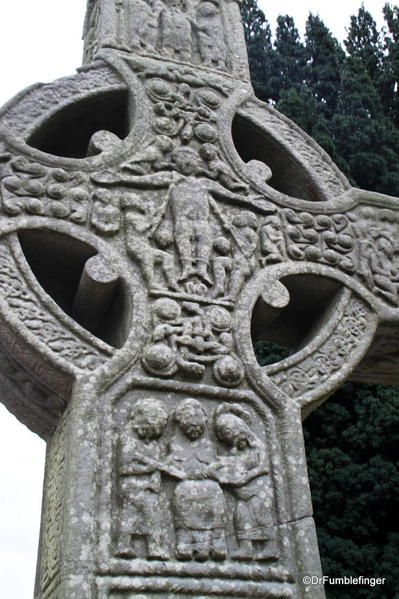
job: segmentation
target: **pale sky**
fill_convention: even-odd
[[[32,599],[40,510],[45,444],[0,406],[0,587],[2,595],[8,599]],[[27,86],[39,81],[48,81],[70,74],[80,65],[82,46],[80,40],[86,0],[19,0],[15,2],[3,2],[0,8],[0,48],[1,64],[0,105]],[[345,29],[348,25],[350,15],[356,13],[360,5],[360,0],[325,0],[312,2],[296,0],[260,0],[260,4],[273,28],[278,14],[288,14],[294,17],[297,26],[303,33],[305,21],[310,11],[319,15],[333,34],[341,40],[345,37]],[[364,4],[378,22],[382,24],[382,9],[386,0],[365,0]]]

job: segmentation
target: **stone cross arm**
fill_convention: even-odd
[[[201,597],[324,597],[323,586],[306,587],[302,576],[321,574],[308,485],[301,420],[348,378],[370,382],[397,383],[399,303],[398,237],[399,199],[352,188],[325,152],[290,120],[253,97],[237,1],[89,0],[84,30],[85,64],[75,75],[29,88],[10,101],[0,113],[0,379],[3,403],[23,422],[48,441],[42,528],[35,599],[93,599]],[[287,347],[286,359],[260,367],[252,346],[258,338]]]

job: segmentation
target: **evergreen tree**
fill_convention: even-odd
[[[370,78],[374,82],[378,82],[382,65],[383,50],[380,35],[375,21],[369,12],[362,5],[359,10],[357,16],[353,15],[350,19],[350,25],[347,38],[344,42],[348,53],[352,58],[357,58],[364,66]]]
[[[329,121],[332,117],[336,109],[339,95],[341,73],[345,55],[339,44],[318,16],[309,15],[306,25],[306,40],[305,51],[306,63],[303,69],[304,81],[299,84],[293,81],[293,86],[281,92],[277,109],[290,118],[308,133],[331,155],[334,160],[339,160]],[[341,158],[341,167],[348,173],[350,169]]]
[[[282,90],[279,101],[276,106],[278,110],[291,119],[304,130],[312,136],[316,125],[321,116],[319,106],[310,88],[303,84],[301,86],[295,87],[291,87],[287,90]]]
[[[306,81],[306,85],[312,92],[319,106],[320,110],[327,119],[331,118],[337,107],[341,73],[345,57],[345,54],[338,42],[327,28],[319,17],[310,14],[306,24],[306,52],[307,58]]]
[[[264,101],[268,101],[271,93],[270,81],[271,63],[273,59],[273,54],[270,26],[263,12],[258,6],[256,0],[244,0],[242,4],[241,11],[243,22],[245,39],[247,47],[249,64],[251,79],[256,95]]]
[[[399,132],[391,120],[385,116],[379,95],[360,59],[348,57],[343,68],[337,110],[331,121],[331,129],[336,150],[335,158],[338,165],[351,180],[353,184],[366,189],[375,190],[393,195],[399,195]]]
[[[306,58],[306,50],[300,39],[299,33],[295,25],[293,18],[287,15],[283,16],[279,15],[277,19],[277,25],[274,46],[275,50],[274,63],[271,69],[271,77],[270,86],[273,91],[273,99],[277,102],[280,98],[282,90],[287,90],[294,88],[298,90],[302,87],[305,80]]]
[[[399,532],[393,528],[397,511],[397,499],[399,491],[399,477],[396,460],[399,437],[399,397],[398,388],[347,383],[321,408],[315,411],[304,423],[304,429],[310,482],[323,569],[330,577],[357,576],[361,575],[386,578],[386,584],[374,588],[366,587],[327,587],[327,599],[343,598],[389,599],[394,597],[399,573]]]
[[[387,3],[383,9],[384,16],[387,26],[384,37],[384,47],[383,66],[380,81],[380,87],[382,100],[386,113],[392,120],[396,127],[399,127],[399,26],[399,6],[392,7]]]

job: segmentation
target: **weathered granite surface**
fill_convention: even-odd
[[[352,188],[321,148],[292,122],[255,98],[250,83],[237,1],[89,0],[85,31],[85,64],[76,75],[26,89],[3,108],[0,114],[0,379],[3,403],[23,422],[49,442],[35,599],[275,598],[324,597],[323,587],[303,585],[303,576],[321,574],[307,475],[301,420],[346,379],[393,383],[398,381],[398,199]],[[252,340],[266,338],[292,348],[290,357],[263,368],[256,362]]]

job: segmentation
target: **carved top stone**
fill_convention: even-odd
[[[155,57],[159,60],[190,64],[202,68],[215,70],[238,79],[249,80],[249,74],[244,36],[241,25],[239,2],[235,0],[88,0],[83,36],[84,42],[84,63],[90,63],[101,48],[112,48],[125,53]]]

